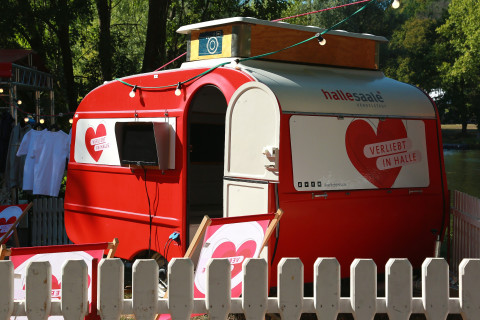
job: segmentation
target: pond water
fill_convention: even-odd
[[[444,150],[445,170],[446,168],[447,181],[449,190],[458,190],[479,198],[480,198],[480,150]]]

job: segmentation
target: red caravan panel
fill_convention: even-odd
[[[151,250],[163,253],[165,243],[172,232],[177,230],[181,235],[181,247],[171,246],[168,257],[181,256],[185,250],[186,238],[185,204],[186,199],[186,113],[191,99],[199,88],[208,84],[217,86],[228,101],[236,88],[252,79],[243,73],[232,69],[220,68],[182,87],[182,95],[178,97],[173,93],[175,88],[160,90],[147,90],[137,89],[134,99],[128,96],[132,88],[117,81],[113,81],[103,85],[89,93],[81,103],[74,118],[71,152],[67,181],[67,191],[65,199],[65,223],[69,238],[76,243],[108,241],[115,237],[119,238],[120,245],[116,256],[131,260],[138,252],[149,249],[149,201],[152,217],[152,229]],[[141,169],[133,170],[119,165],[114,134],[114,123],[123,121],[167,121],[171,126],[173,134],[173,170],[147,170],[145,183],[145,172]],[[207,69],[197,69],[168,71],[144,74],[122,79],[132,85],[155,87],[170,85],[188,79]]]

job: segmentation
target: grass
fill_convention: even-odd
[[[465,144],[480,147],[480,140],[478,136],[478,131],[476,125],[470,124],[467,126],[467,130],[466,134],[462,134],[461,129],[461,125],[457,124],[443,124],[442,127],[442,139],[444,144]]]

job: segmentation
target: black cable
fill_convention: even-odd
[[[164,256],[165,260],[169,261],[168,260],[167,256],[168,254],[168,249],[170,245],[173,241],[173,239],[169,238],[165,244],[164,249]]]
[[[146,167],[142,165],[142,169],[144,170],[144,178],[145,190],[147,198],[148,203],[149,221],[149,238],[148,255],[149,259],[151,256],[151,251],[152,225],[153,217],[151,213],[150,202],[150,198],[148,193],[147,182],[147,171]]]
[[[155,197],[153,203],[154,210],[154,214],[152,215],[156,216],[159,200],[159,186],[158,181],[155,185]],[[155,243],[157,250],[161,250],[159,249],[160,247],[158,233],[158,229],[156,226],[155,233]]]

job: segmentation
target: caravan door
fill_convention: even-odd
[[[228,106],[226,114],[224,175],[224,216],[228,217],[242,215],[260,214],[268,212],[269,196],[272,185],[279,182],[278,170],[280,122],[280,109],[276,96],[266,85],[258,82],[250,82],[239,87],[232,97]]]

